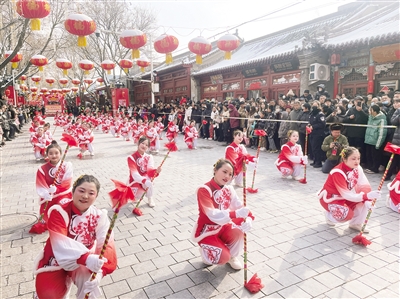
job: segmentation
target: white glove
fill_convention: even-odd
[[[257,163],[258,162],[258,158],[254,158],[252,162],[253,163]]]
[[[38,145],[37,143],[37,146],[43,149],[46,147],[44,144],[39,143]]]
[[[249,217],[248,216],[242,224],[241,223],[240,229],[244,232],[242,233],[246,233],[249,232],[252,228],[252,219]]]
[[[56,192],[57,188],[53,183],[52,186],[51,184],[48,190],[49,194],[54,194]]]
[[[101,295],[100,286],[100,282],[102,278],[102,271],[101,271],[97,273],[96,278],[92,281],[90,281],[90,279],[84,283],[83,290],[84,294],[90,293],[89,297],[90,299],[95,298],[100,298],[102,294]]]
[[[144,186],[147,188],[145,189],[150,188],[152,187],[152,184],[151,180],[147,179],[146,180],[144,184]]]
[[[43,196],[43,200],[40,201],[39,204],[43,204],[43,203],[52,201],[53,197],[51,194],[46,194]]]
[[[246,218],[248,215],[250,211],[249,208],[245,207],[243,207],[235,211],[236,217],[239,218]]]
[[[308,156],[304,156],[300,159],[302,159],[304,165],[307,165],[308,163]]]
[[[91,271],[96,273],[100,271],[105,262],[107,262],[107,259],[103,257],[102,259],[99,259],[99,255],[95,254],[90,254],[87,259],[86,262],[86,267]]]
[[[193,136],[193,134],[191,133],[189,133],[187,134],[189,138],[192,138]]]
[[[375,191],[369,191],[371,192],[367,193],[367,198],[370,199],[380,199],[381,197],[381,191],[377,190],[373,190]]]
[[[372,201],[365,201],[365,203],[364,203],[366,208],[368,209],[372,209],[370,208],[374,209],[376,205],[372,206]]]

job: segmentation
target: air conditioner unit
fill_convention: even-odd
[[[309,79],[311,81],[328,81],[330,78],[330,70],[328,65],[318,64],[320,63],[313,63],[315,64],[310,64],[310,68]]]

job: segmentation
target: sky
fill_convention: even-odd
[[[235,33],[236,25],[240,37],[247,41],[329,14],[336,12],[339,6],[356,1],[354,0],[260,0],[217,0],[213,1],[205,0],[167,1],[160,0],[132,1],[136,4],[153,10],[157,17],[157,22],[159,26],[158,35],[165,33],[176,36],[179,41],[179,48],[173,53],[180,54],[188,50],[188,42],[193,38],[201,35],[211,42],[216,40],[224,34],[229,33]]]

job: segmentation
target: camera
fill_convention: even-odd
[[[357,102],[357,106],[360,107],[362,106],[362,103],[361,102]]]

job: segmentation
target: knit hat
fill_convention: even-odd
[[[340,130],[340,132],[343,128],[343,125],[339,123],[334,123],[330,125],[330,129],[331,131],[335,131]]]

